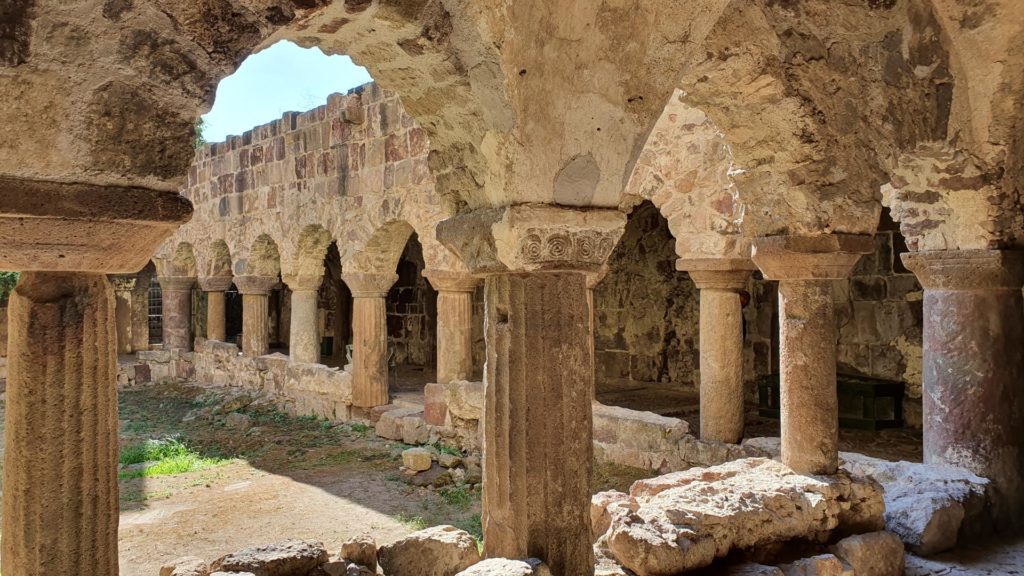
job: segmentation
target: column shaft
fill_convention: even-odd
[[[245,293],[243,297],[243,336],[242,349],[244,354],[251,357],[261,356],[267,354],[269,350],[269,330],[270,326],[269,313],[269,295],[264,293]]]
[[[118,290],[114,292],[115,296],[115,314],[117,350],[117,354],[130,354],[134,351],[133,344],[132,293],[130,290],[126,291]]]
[[[700,310],[700,433],[702,439],[731,443],[738,443],[744,436],[743,348],[742,313],[739,295],[736,291],[706,288],[699,291]]]
[[[315,289],[294,289],[291,296],[290,327],[290,356],[293,361],[303,363],[320,363],[320,346],[318,312],[318,300],[319,292]]]
[[[226,339],[226,301],[225,292],[221,291],[210,291],[205,293],[207,294],[207,339],[224,342]]]
[[[3,479],[2,573],[23,576],[48,576],[58,574],[117,576],[118,493],[117,476],[118,438],[114,304],[112,291],[103,274],[25,272],[9,303],[10,339]]]
[[[833,474],[838,468],[838,402],[836,386],[836,330],[831,280],[784,280],[779,283],[781,413],[781,438],[782,462],[799,472],[810,474]]]
[[[149,350],[149,294],[151,283],[151,276],[140,272],[137,282],[136,287],[132,294],[132,331],[133,351]]]
[[[485,413],[483,522],[487,557],[542,557],[556,574],[589,574],[594,571],[588,516],[592,459],[592,412],[593,362],[590,349],[590,329],[584,273],[580,272],[539,272],[495,275],[486,279],[487,319],[487,361]]]
[[[353,302],[353,405],[363,408],[368,408],[389,404],[388,382],[386,306],[386,299],[384,295],[355,295]]]
[[[173,277],[160,278],[162,291],[163,339],[164,349],[172,349],[191,350],[192,291],[193,279]]]
[[[472,317],[473,293],[461,291],[442,291],[437,295],[437,383],[446,383],[459,380],[467,380],[472,377],[473,370],[472,353]]]

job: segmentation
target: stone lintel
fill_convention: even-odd
[[[582,209],[543,204],[521,204],[497,208],[482,209],[453,217],[440,223],[437,228],[437,239],[460,257],[472,273],[480,275],[541,271],[597,271],[606,261],[624,231],[626,216],[616,209]]]
[[[388,274],[366,273],[351,272],[342,274],[342,279],[349,288],[354,298],[381,298],[386,296],[392,285],[398,280],[398,274]]]
[[[196,282],[196,277],[174,276],[162,276],[157,278],[162,291],[190,291]]]
[[[303,291],[318,291],[323,283],[323,275],[306,275],[291,274],[283,276],[283,282],[292,292]]]
[[[58,182],[0,175],[0,269],[26,271],[86,271],[110,273],[134,273],[144,267],[157,247],[192,215],[192,205],[188,200],[174,192],[135,187]]]
[[[435,290],[439,292],[474,292],[480,283],[480,279],[466,271],[456,271],[432,269],[424,269],[422,274],[430,283]]]
[[[137,282],[137,276],[133,275],[109,275],[108,279],[111,284],[114,291],[119,293],[130,292],[135,289]]]
[[[201,290],[205,292],[225,292],[229,289],[234,280],[232,276],[213,276],[211,277],[201,277],[197,280]]]
[[[752,259],[768,280],[817,280],[840,279],[847,278],[862,255],[873,253],[875,249],[873,238],[869,235],[839,234],[822,234],[820,235],[791,235],[760,237],[753,239]]]
[[[244,276],[234,276],[234,282],[240,294],[263,295],[267,295],[279,284],[279,279],[275,276],[242,275]]]
[[[902,259],[906,267],[913,272],[926,290],[1020,290],[1024,282],[1024,251],[994,250],[975,249],[977,250],[944,250],[913,252],[902,254]]]
[[[751,272],[757,268],[749,258],[710,258],[688,259],[681,258],[676,261],[677,270],[688,272],[698,289],[737,291],[746,288]]]

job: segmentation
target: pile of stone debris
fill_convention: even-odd
[[[345,542],[338,553],[330,555],[321,542],[297,540],[243,550],[220,558],[209,564],[196,557],[180,558],[162,567],[159,576],[367,576],[381,573],[393,576],[552,576],[544,564],[534,559],[519,561],[500,559],[482,560],[476,541],[469,533],[451,526],[436,526],[419,531],[389,545],[378,547],[371,537],[363,536]]]
[[[482,482],[481,457],[477,454],[463,456],[455,450],[435,448],[433,445],[406,449],[402,454],[401,480],[413,486],[438,488],[451,485],[462,486],[472,489]]]

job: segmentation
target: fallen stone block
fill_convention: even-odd
[[[191,556],[176,559],[161,567],[160,572],[160,576],[208,576],[209,572],[209,567],[205,561],[199,558]]]
[[[350,539],[343,543],[340,552],[340,558],[344,561],[366,567],[375,572],[377,568],[377,546],[374,539],[368,535],[362,535]]]
[[[403,466],[409,470],[416,472],[422,472],[430,469],[433,463],[433,458],[431,452],[423,448],[412,448],[403,451],[402,456]]]
[[[386,576],[454,576],[480,561],[480,556],[475,539],[468,533],[451,526],[445,525],[428,528],[414,533],[392,544],[381,547],[378,552],[378,561]]]
[[[847,569],[837,557],[831,554],[824,554],[808,558],[801,559],[789,564],[784,564],[779,567],[785,576],[854,576],[853,572]]]
[[[323,564],[329,560],[328,554],[322,543],[313,541],[290,540],[285,542],[258,547],[249,548],[220,558],[211,565],[211,571],[234,572],[250,572],[255,576],[301,576]]]
[[[760,564],[748,562],[729,566],[722,569],[721,576],[784,576],[783,570],[775,566],[768,566]]]
[[[872,481],[842,473],[832,477],[800,475],[777,461],[752,457],[709,468],[698,468],[635,482],[630,490],[630,506],[621,507],[614,498],[608,507],[612,523],[603,541],[616,561],[641,576],[666,576],[704,567],[735,549],[748,549],[795,539],[820,539],[836,530],[855,532],[882,529],[884,508],[880,486]]]
[[[394,408],[381,413],[375,425],[377,435],[383,438],[400,441],[403,440],[404,421],[405,417],[414,415],[421,412],[418,408]]]
[[[551,576],[550,570],[542,561],[535,559],[529,559],[524,561],[495,558],[482,561],[461,572],[456,576]]]
[[[852,536],[842,539],[832,547],[833,554],[852,568],[857,576],[903,576],[905,569],[904,545],[899,537],[892,533],[884,531]]]

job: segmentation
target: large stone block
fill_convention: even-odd
[[[416,532],[392,544],[381,547],[378,554],[378,561],[385,574],[389,576],[453,576],[480,561],[480,556],[475,539],[468,533],[451,526],[438,526]]]

